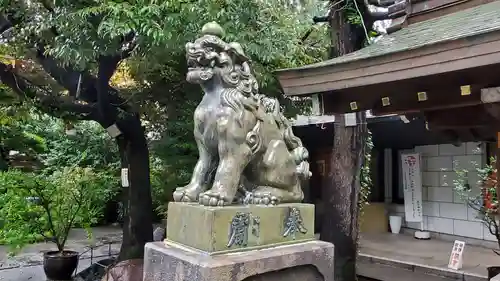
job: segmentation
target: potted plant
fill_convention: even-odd
[[[78,227],[85,228],[90,237],[90,226],[98,221],[106,202],[114,193],[114,189],[109,187],[116,186],[116,180],[107,173],[98,173],[89,168],[70,167],[55,171],[46,171],[38,174],[10,171],[0,173],[0,187],[5,193],[0,196],[0,215],[3,219],[2,235],[14,253],[27,244],[42,240],[54,243],[56,247],[53,251],[45,252],[43,258],[43,266],[47,278],[53,280],[70,280],[78,264],[79,253],[65,248],[71,229]],[[26,198],[37,198],[37,200],[26,200]],[[16,208],[22,205],[26,206],[20,209]]]
[[[478,184],[480,188],[479,190],[474,190],[471,188],[468,176],[469,170],[461,170],[457,171],[457,180],[454,180],[455,190],[458,194],[466,203],[469,207],[477,211],[478,215],[477,219],[481,219],[483,223],[491,234],[496,237],[497,244],[500,250],[500,224],[498,218],[498,197],[496,193],[497,181],[497,170],[495,167],[496,159],[492,158],[489,165],[487,165],[483,168],[476,168],[474,172],[478,174],[479,178],[479,182],[474,184]],[[487,268],[488,272],[488,280],[500,274],[500,266],[491,266]],[[500,251],[493,249],[494,253],[500,256]]]

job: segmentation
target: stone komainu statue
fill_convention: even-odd
[[[204,95],[194,114],[194,134],[199,152],[199,159],[194,169],[191,181],[187,186],[178,188],[174,193],[174,200],[184,202],[197,202],[206,206],[224,206],[234,203],[257,204],[270,204],[300,202],[304,197],[301,187],[302,181],[310,177],[308,158],[308,151],[304,148],[300,139],[293,134],[292,126],[280,111],[280,105],[276,99],[272,99],[258,93],[258,84],[252,72],[250,60],[244,53],[239,43],[227,43],[221,39],[224,30],[216,23],[212,22],[203,26],[202,35],[195,42],[186,44],[187,60],[188,65],[187,82],[201,84]]]

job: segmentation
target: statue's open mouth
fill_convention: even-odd
[[[200,68],[200,66],[195,59],[190,58],[187,62],[188,70],[192,70]]]
[[[212,61],[214,60],[210,60],[200,56],[200,57],[195,58],[193,57],[188,58],[187,62],[188,70],[189,71],[195,70],[206,69],[212,67],[216,63]]]
[[[215,62],[212,60],[207,59],[203,56],[192,56],[187,58],[187,62],[188,70],[186,80],[191,83],[199,84],[209,80],[213,77],[214,73],[213,74]]]

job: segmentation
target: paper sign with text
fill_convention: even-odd
[[[122,168],[121,171],[121,177],[122,187],[129,187],[129,185],[128,168]]]
[[[457,270],[461,269],[463,264],[463,255],[465,244],[465,242],[461,241],[455,240],[451,253],[449,261],[448,268],[452,269]]]
[[[412,153],[410,154],[402,154],[401,158],[402,164],[402,169],[404,193],[405,218],[407,222],[423,222],[422,197],[422,180],[421,161],[420,154],[416,153]]]

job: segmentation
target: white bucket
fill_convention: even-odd
[[[400,216],[389,216],[389,222],[392,234],[399,234],[401,228],[402,222],[402,217]]]

